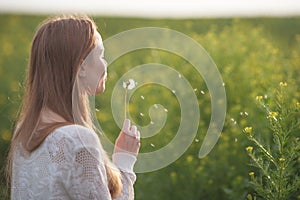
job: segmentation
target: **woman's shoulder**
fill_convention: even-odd
[[[89,146],[101,146],[100,143],[99,138],[95,131],[93,129],[89,128],[79,125],[67,125],[58,128],[51,133],[47,138],[46,140],[54,141],[52,140],[59,141],[63,141],[69,143],[73,143],[77,146],[79,147],[83,145],[88,147]]]

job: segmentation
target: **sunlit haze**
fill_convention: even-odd
[[[149,1],[135,0],[111,0],[107,1],[101,0],[42,0],[0,0],[0,12],[5,13],[44,13],[48,14],[52,13],[73,12],[107,16],[121,16],[144,17],[170,17],[174,18],[191,17],[224,17],[241,16],[245,17],[258,16],[298,16],[300,13],[300,1],[294,0],[221,0],[186,0],[182,1],[162,0],[153,0]]]

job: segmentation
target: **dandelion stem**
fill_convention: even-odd
[[[127,89],[125,89],[124,102],[124,120],[127,119]]]

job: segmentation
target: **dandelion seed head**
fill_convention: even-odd
[[[127,89],[127,83],[126,82],[122,82],[124,83],[122,84],[124,89]]]
[[[133,80],[135,79],[130,79],[127,81],[123,82],[123,88],[125,89],[132,90],[134,87],[135,89],[135,87],[137,83]]]

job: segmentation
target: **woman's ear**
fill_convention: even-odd
[[[86,67],[88,67],[83,63],[80,67],[78,74],[80,77],[86,77],[86,69],[87,71]]]

